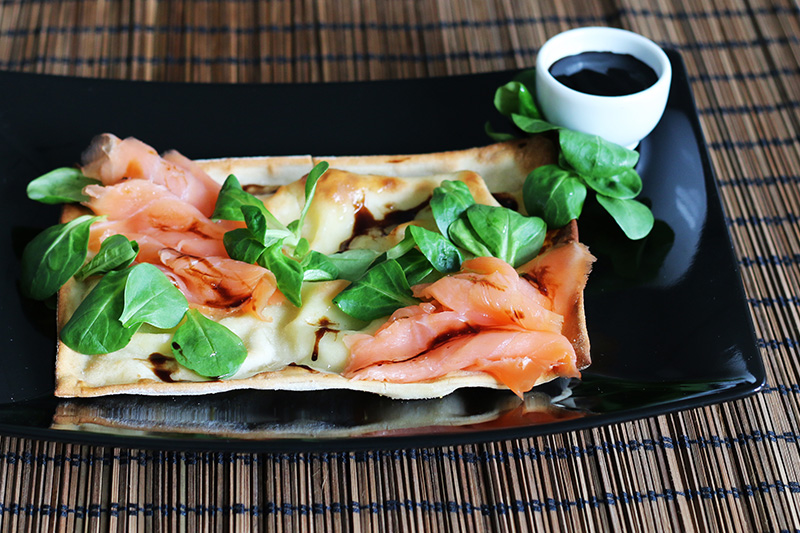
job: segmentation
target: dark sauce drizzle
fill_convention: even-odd
[[[243,297],[235,294],[228,288],[220,284],[209,284],[208,287],[212,289],[217,294],[217,298],[213,301],[204,302],[209,306],[223,308],[237,307],[247,301],[249,296]],[[207,272],[203,272],[203,270],[194,266],[189,266],[186,270],[193,272],[200,278],[204,278],[211,274],[218,279],[222,279],[223,275],[218,269],[214,267],[207,258],[191,255],[175,251],[181,255],[181,259],[188,261],[193,261],[204,266]]]
[[[152,367],[153,372],[162,382],[173,383],[176,381],[172,378],[172,373],[175,369],[175,362],[173,359],[169,358],[158,352],[154,352],[147,357]]]
[[[547,285],[542,283],[541,282],[537,275],[539,272],[527,272],[522,275],[522,278],[529,282],[533,286],[541,293],[548,298],[548,292]]]
[[[355,219],[352,233],[350,237],[340,244],[339,251],[344,251],[348,249],[353,240],[357,237],[368,234],[376,230],[380,231],[385,235],[389,233],[387,229],[392,228],[400,224],[413,220],[419,212],[429,204],[429,199],[410,209],[389,211],[382,219],[376,219],[367,207],[362,203],[356,205]]]
[[[336,326],[336,324],[326,317],[321,317],[318,326],[318,328],[315,332],[315,342],[311,357],[311,361],[317,361],[319,354],[319,344],[324,335],[329,332],[336,332],[340,331],[331,327],[332,326]]]
[[[460,336],[478,333],[478,329],[466,323],[462,327],[440,332],[438,335],[431,340],[428,347],[422,354],[426,353],[441,345],[445,344],[450,341]]]
[[[497,202],[503,207],[516,211],[518,211],[518,203],[516,199],[512,194],[504,192],[497,192],[491,194]]]

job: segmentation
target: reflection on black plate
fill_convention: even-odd
[[[512,72],[437,79],[322,85],[185,85],[60,78],[0,72],[0,215],[3,229],[0,245],[7,258],[0,284],[0,353],[4,354],[0,383],[0,432],[41,438],[145,447],[263,450],[320,450],[422,446],[513,438],[588,427],[743,397],[763,385],[764,374],[684,68],[678,54],[669,53],[675,72],[670,100],[662,122],[640,146],[644,192],[659,223],[647,242],[621,245],[603,219],[591,216],[591,205],[580,223],[581,238],[600,257],[586,291],[586,311],[594,362],[581,381],[552,383],[521,401],[507,391],[465,390],[439,400],[400,402],[349,391],[304,392],[237,392],[201,397],[119,397],[61,400],[52,397],[56,317],[47,305],[22,301],[16,286],[21,248],[37,231],[57,221],[58,210],[25,200],[25,186],[30,179],[55,167],[73,164],[95,134],[107,131],[122,136],[135,136],[162,150],[174,148],[193,158],[313,153],[318,155],[412,153],[448,150],[488,144],[482,124],[493,115],[493,90],[511,78]]]
[[[89,431],[126,432],[130,434],[170,433],[183,435],[202,434],[212,438],[262,439],[315,438],[395,437],[418,434],[420,428],[425,428],[426,435],[464,433],[576,419],[586,414],[578,410],[561,407],[552,403],[552,397],[542,392],[531,392],[523,401],[514,395],[503,392],[463,389],[436,401],[398,401],[354,391],[321,391],[310,394],[305,392],[237,391],[218,396],[164,398],[140,396],[123,396],[89,400],[68,400],[57,403],[53,427]]]

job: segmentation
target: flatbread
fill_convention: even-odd
[[[172,360],[168,346],[170,335],[162,332],[140,331],[127,349],[111,354],[91,356],[80,354],[59,342],[56,370],[56,395],[63,397],[88,397],[114,394],[187,395],[207,394],[240,389],[259,389],[302,391],[328,389],[348,389],[407,399],[441,397],[463,387],[506,388],[490,375],[478,372],[457,371],[427,382],[395,383],[348,379],[336,373],[347,353],[341,341],[343,335],[360,329],[363,325],[336,314],[329,301],[348,282],[338,281],[314,283],[314,293],[304,296],[304,307],[289,316],[271,316],[267,322],[259,324],[223,322],[254,346],[270,353],[258,365],[246,363],[231,379],[211,380],[197,375]],[[309,156],[239,158],[195,161],[216,181],[221,182],[230,174],[236,174],[245,189],[263,194],[271,213],[284,213],[289,221],[300,206],[303,185],[283,187],[279,194],[273,194],[277,186],[290,184],[309,171],[318,160],[327,160],[335,171],[352,172],[371,177],[365,182],[375,184],[376,198],[384,202],[372,208],[380,219],[380,209],[395,209],[402,198],[430,195],[430,191],[444,179],[460,179],[467,182],[478,201],[495,202],[495,197],[520,205],[521,186],[529,172],[540,165],[556,162],[556,147],[544,136],[465,150],[432,154],[321,158]],[[287,350],[311,352],[309,342],[314,342],[314,332],[305,330],[303,324],[317,325],[322,314],[331,315],[342,325],[341,329],[316,341],[315,350],[326,351],[326,364],[304,358],[285,360]],[[579,369],[590,364],[589,347],[581,298],[567,318],[569,325],[565,332],[577,351]],[[59,295],[59,330],[63,327],[91,286],[73,279],[64,286]],[[320,235],[309,238],[314,248],[329,254],[339,245],[330,235],[332,224],[324,219],[315,221],[310,213],[307,224],[320,229]],[[563,229],[549,233],[546,246],[577,242],[577,227],[574,222]],[[68,206],[63,215],[65,221],[81,214],[81,207]],[[536,385],[559,377],[552,373],[541,376]],[[385,190],[406,191],[386,201]],[[313,202],[326,202],[326,193],[318,191]],[[330,192],[327,199],[334,208],[339,197]],[[385,247],[394,243],[390,234]],[[488,191],[479,190],[483,183]]]

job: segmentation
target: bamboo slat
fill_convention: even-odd
[[[0,3],[0,70],[133,80],[250,83],[395,79],[464,74],[532,66],[539,46],[553,34],[577,26],[610,25],[634,30],[682,53],[688,69],[768,377],[764,391],[749,399],[583,431],[503,442],[378,453],[304,454],[247,454],[171,452],[77,445],[0,436],[0,531],[274,530],[403,531],[637,531],[772,531],[800,529],[800,260],[800,7],[790,0],[628,0],[456,1],[210,0],[163,2],[152,0],[5,0]]]

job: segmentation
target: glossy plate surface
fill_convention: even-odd
[[[145,83],[51,77],[0,72],[0,247],[5,257],[0,285],[0,351],[3,355],[0,377],[0,433],[40,438],[154,448],[292,451],[411,447],[495,440],[584,428],[739,398],[755,392],[764,383],[764,373],[685,70],[678,54],[670,53],[674,75],[669,105],[660,125],[640,146],[639,171],[658,223],[645,243],[626,243],[588,204],[580,225],[581,238],[599,258],[586,290],[586,311],[594,362],[578,383],[553,383],[527,397],[524,403],[508,392],[467,389],[439,400],[395,401],[351,391],[291,392],[237,392],[201,397],[115,397],[61,400],[52,396],[56,316],[45,305],[24,301],[18,293],[19,259],[23,245],[39,231],[57,221],[58,208],[40,205],[25,198],[26,182],[55,167],[74,164],[95,133],[136,136],[160,150],[175,148],[191,158],[302,154],[329,155],[433,152],[489,144],[483,125],[490,118],[500,130],[500,118],[492,106],[493,91],[513,76],[508,72],[458,77],[363,83],[292,85],[210,85]]]

